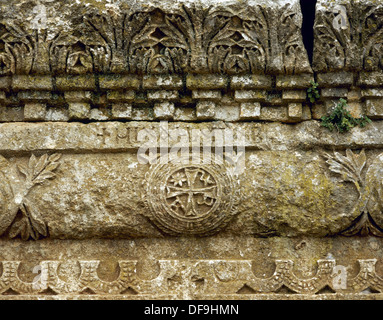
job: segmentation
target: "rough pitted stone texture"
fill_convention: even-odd
[[[383,205],[382,201],[383,161],[383,102],[381,49],[382,1],[318,0],[315,13],[313,62],[311,66],[302,38],[302,17],[300,1],[270,0],[234,1],[230,0],[102,1],[0,0],[0,247],[0,299],[303,299],[383,299]],[[355,119],[367,116],[373,120],[344,133],[325,128],[321,119],[338,108],[344,98],[345,108]]]

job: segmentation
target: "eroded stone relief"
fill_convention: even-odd
[[[314,52],[307,52],[303,40],[301,3],[297,0],[211,1],[77,1],[14,0],[0,3],[0,244],[0,299],[19,298],[169,299],[242,299],[249,297],[260,299],[322,298],[329,299],[382,299],[382,242],[383,108],[381,40],[382,1],[317,0],[313,24]],[[331,132],[321,125],[322,118],[335,110],[341,98],[352,118],[369,117],[367,125],[354,127],[348,133]],[[308,88],[315,88],[318,94],[312,101],[308,97]],[[31,267],[40,274],[31,278]],[[163,154],[175,156],[163,162]]]
[[[293,260],[276,260],[274,273],[268,278],[257,278],[252,271],[252,261],[246,260],[211,260],[191,261],[159,260],[160,272],[158,276],[150,280],[143,279],[138,276],[136,270],[137,261],[118,261],[120,273],[115,281],[106,281],[99,278],[97,271],[100,261],[83,261],[73,262],[72,266],[78,263],[80,267],[74,278],[66,281],[60,278],[59,271],[60,261],[41,261],[41,274],[32,282],[27,282],[20,279],[17,272],[21,261],[2,261],[3,275],[0,279],[1,294],[11,290],[18,294],[30,294],[35,295],[43,293],[49,290],[51,295],[67,294],[80,295],[86,293],[96,295],[122,295],[152,296],[154,291],[159,296],[181,296],[180,298],[200,297],[213,295],[217,292],[223,295],[260,294],[276,293],[284,289],[291,293],[308,294],[319,294],[323,291],[328,294],[341,293],[359,293],[367,289],[382,292],[383,279],[377,275],[375,269],[376,259],[358,260],[360,270],[358,274],[347,281],[347,286],[343,288],[337,283],[336,260],[317,260],[318,269],[312,277],[304,278],[297,277],[293,271]],[[71,264],[66,266],[71,270]]]
[[[43,219],[41,214],[34,204],[28,197],[29,193],[35,186],[45,183],[46,181],[55,177],[55,171],[60,165],[59,161],[61,154],[54,154],[50,156],[46,154],[38,158],[32,155],[27,166],[22,165],[12,166],[5,158],[1,156],[1,165],[0,169],[1,177],[1,210],[0,233],[3,234],[10,226],[9,233],[9,237],[12,238],[19,236],[24,240],[31,238],[36,240],[41,236],[47,236],[48,232],[46,223]]]
[[[133,4],[125,10],[121,6],[119,10],[111,13],[107,6],[100,12],[91,7],[84,15],[71,16],[70,22],[74,29],[67,31],[67,26],[48,31],[46,27],[33,30],[31,34],[13,21],[1,25],[2,74],[59,73],[77,74],[98,72],[109,73],[129,72],[134,74],[151,73],[207,73],[205,72],[234,74],[243,73],[284,73],[289,74],[311,72],[306,52],[303,48],[300,32],[301,18],[298,2],[288,3],[282,3],[272,7],[256,4],[243,7],[237,4],[208,5],[201,2],[189,3],[177,3],[169,8],[166,3],[155,8],[144,9],[142,5],[135,8]],[[20,16],[29,13],[20,11]]]

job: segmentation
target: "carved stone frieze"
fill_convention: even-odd
[[[382,293],[383,287],[383,280],[375,271],[376,258],[367,260],[358,260],[360,269],[357,275],[347,280],[346,285],[340,285],[337,277],[339,277],[335,260],[317,260],[317,272],[312,277],[306,278],[297,277],[293,270],[294,262],[290,260],[275,260],[275,269],[270,277],[259,278],[253,274],[252,260],[158,260],[160,270],[158,276],[150,280],[140,278],[136,271],[138,261],[132,260],[118,261],[119,273],[114,281],[106,281],[99,278],[97,271],[100,261],[74,261],[70,264],[66,263],[65,268],[72,269],[74,265],[79,264],[79,270],[71,280],[64,280],[58,275],[66,272],[60,267],[63,261],[41,261],[38,275],[30,283],[19,278],[18,271],[21,261],[1,261],[3,273],[0,279],[0,299],[11,295],[39,295],[47,293],[55,295],[108,295],[113,297],[117,295],[132,295],[153,297],[170,296],[182,298],[189,298],[207,296],[219,293],[226,296],[246,294],[264,294],[277,293],[285,288],[287,294],[318,294],[325,289],[327,294],[348,293],[358,294],[367,289],[372,290],[376,293]]]
[[[105,5],[80,4],[74,1],[66,1],[69,4],[45,2],[32,9],[26,8],[20,9],[1,4],[3,15],[0,14],[0,48],[1,74],[63,73],[76,74],[99,72],[108,73],[155,73],[225,73],[229,74],[252,73],[289,74],[310,73],[311,69],[300,33],[302,18],[298,1],[289,2],[278,1],[272,6],[264,6],[262,2],[250,4],[245,7],[233,1],[229,3],[224,2],[211,5],[200,2],[189,3],[180,1],[164,2],[155,7],[139,2],[121,6],[116,10]],[[59,19],[59,15],[68,19],[68,24],[54,24],[55,19]],[[39,19],[35,21],[37,10],[41,10]],[[21,27],[24,18],[31,22]],[[13,11],[13,18],[6,16]]]
[[[331,1],[267,0],[238,1],[234,0],[81,0],[0,0],[0,299],[383,299],[383,91],[382,86],[383,0],[339,0]],[[329,131],[328,119],[351,129],[345,132]]]
[[[316,122],[307,122],[297,126],[274,124],[256,124],[248,123],[227,125],[216,123],[186,124],[176,123],[167,125],[169,132],[182,132],[182,146],[176,136],[167,141],[167,150],[181,148],[183,152],[192,150],[194,131],[203,132],[206,136],[231,131],[235,140],[242,136],[245,153],[229,154],[225,148],[220,159],[213,153],[201,153],[199,162],[162,162],[160,157],[156,163],[141,162],[140,150],[149,151],[155,156],[161,156],[161,130],[163,123],[132,123],[81,124],[77,123],[23,124],[17,128],[8,124],[0,125],[0,152],[6,156],[2,157],[1,222],[3,236],[37,239],[48,236],[54,239],[124,238],[143,237],[234,235],[253,236],[322,236],[370,234],[381,236],[383,225],[381,220],[380,189],[381,154],[375,148],[380,145],[379,122],[374,127],[358,128],[341,138],[325,132]],[[34,153],[30,156],[8,156],[9,152],[18,154],[27,148]],[[347,151],[326,152],[334,143]],[[218,140],[209,140],[210,152],[219,147]],[[316,146],[317,150],[301,150],[302,145]],[[150,131],[158,140],[147,140]],[[75,147],[77,154],[67,153]],[[354,144],[354,152],[346,148]],[[296,137],[295,132],[306,132]],[[237,171],[239,162],[243,170]],[[37,158],[33,154],[43,154]]]

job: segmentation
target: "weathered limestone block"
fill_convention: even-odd
[[[380,299],[382,290],[381,265],[376,257],[381,258],[381,243],[374,238],[364,238],[350,243],[347,239],[288,239],[282,242],[275,238],[265,239],[261,241],[239,237],[224,239],[187,239],[187,241],[172,241],[170,245],[165,245],[162,239],[150,242],[140,239],[116,242],[112,247],[107,240],[89,241],[86,245],[73,242],[30,242],[20,246],[20,242],[14,241],[8,244],[1,252],[2,274],[0,281],[1,298],[27,299],[155,299],[276,299],[372,299]],[[5,258],[17,250],[26,260],[12,260]],[[200,254],[201,247],[211,259],[196,259]],[[38,277],[32,272],[38,268],[47,277]],[[50,259],[44,259],[41,252],[49,253]],[[350,256],[358,256],[360,259],[350,260]],[[158,251],[158,244],[162,244],[162,252]]]
[[[48,107],[46,111],[46,115],[44,120],[49,121],[63,121],[65,122],[69,120],[69,110],[64,107]]]
[[[220,91],[214,90],[193,90],[192,95],[193,99],[207,100],[218,101],[222,98],[222,95]]]
[[[178,93],[177,91],[165,90],[161,90],[157,91],[151,91],[147,93],[148,100],[164,100],[173,101],[178,99]]]
[[[209,119],[213,119],[215,115],[216,103],[212,101],[201,101],[197,103],[196,109],[196,113],[197,119],[205,120]]]
[[[369,87],[380,87],[383,82],[383,72],[379,71],[373,72],[366,72],[362,71],[359,73],[358,84],[359,85]]]
[[[174,104],[171,102],[163,102],[161,103],[156,103],[154,106],[154,115],[156,119],[162,119],[160,120],[167,119],[172,119],[174,114],[175,110]]]
[[[214,118],[216,120],[226,121],[230,121],[234,122],[239,120],[240,118],[240,107],[236,104],[226,104],[222,103],[219,107],[215,109],[215,113]]]
[[[293,119],[301,119],[303,114],[302,104],[300,103],[289,103],[288,106],[288,116]]]
[[[132,102],[135,98],[135,92],[131,90],[125,90],[123,91],[108,91],[107,94],[107,99],[108,101],[113,103],[116,102]]]
[[[282,98],[284,101],[291,102],[305,102],[307,99],[307,92],[303,90],[284,90],[282,94]]]
[[[347,88],[323,88],[321,91],[321,97],[324,98],[347,98],[349,91]]]
[[[74,102],[69,104],[69,109],[68,107],[69,113],[69,118],[71,119],[80,120],[84,120],[89,118],[90,116],[91,107],[89,103],[83,102]]]
[[[354,79],[354,75],[352,73],[348,72],[329,72],[327,73],[320,73],[317,75],[318,81],[321,87],[351,87],[353,83]]]
[[[290,76],[282,75],[278,75],[276,78],[276,88],[281,89],[305,89],[309,87],[310,86],[310,82],[314,81],[314,78],[312,74],[301,74],[299,75],[288,75]]]
[[[246,138],[245,173],[234,175],[227,158],[223,163],[214,161],[208,166],[201,165],[161,164],[146,165],[140,163],[140,156],[134,151],[142,147],[142,136],[151,128],[160,136],[159,125],[110,123],[100,124],[25,124],[17,128],[6,124],[0,126],[1,143],[0,150],[5,155],[25,150],[38,154],[43,150],[49,151],[41,156],[2,158],[5,181],[4,190],[13,190],[3,199],[4,203],[21,205],[22,211],[30,212],[48,230],[51,238],[79,239],[97,237],[105,238],[157,237],[163,232],[169,234],[204,235],[227,226],[220,234],[259,235],[265,231],[284,236],[321,236],[339,234],[348,229],[363,211],[364,200],[376,186],[369,178],[369,172],[378,166],[379,153],[372,150],[366,153],[353,151],[331,153],[302,150],[297,146],[330,147],[336,140],[339,147],[352,145],[357,149],[381,147],[379,128],[362,129],[346,136],[342,140],[324,132],[315,122],[295,126],[238,124],[231,126],[237,132],[243,131]],[[197,217],[208,208],[176,206],[172,201],[178,199],[170,197],[165,207],[162,202],[173,189],[188,194],[187,187],[197,182],[195,175],[192,181],[189,172],[201,173],[200,179],[210,179],[213,194],[205,200],[210,213],[206,218],[225,222],[193,223],[193,217],[181,230],[177,217],[168,212],[190,210]],[[188,130],[199,129],[216,130],[221,127],[213,124],[188,125],[172,124],[171,129],[183,130],[187,140],[181,146],[190,146],[192,137],[188,137]],[[3,232],[8,232],[16,213],[9,214],[8,220],[2,220]],[[79,154],[64,154],[60,157],[50,152],[63,152],[75,149]],[[45,168],[35,182],[26,183],[31,175],[40,173]],[[355,175],[346,166],[349,161],[355,162]],[[33,232],[46,236],[40,229],[32,224]],[[169,148],[180,140],[169,141]],[[381,222],[372,215],[374,225]],[[212,146],[219,147],[217,137]],[[158,228],[153,227],[148,221],[154,221]],[[376,165],[366,165],[368,159]],[[300,130],[307,134],[299,135]]]
[[[232,89],[253,89],[262,88],[260,89],[270,88],[272,85],[272,80],[271,76],[263,75],[248,75],[246,76],[233,76],[231,79],[230,85]]]
[[[383,99],[366,99],[366,112],[367,116],[373,119],[379,118],[383,117]]]
[[[143,89],[180,89],[183,87],[183,81],[181,76],[177,75],[162,75],[158,76],[150,75],[146,75],[143,79],[143,83],[142,85]]]
[[[83,90],[93,90],[96,88],[95,77],[94,75],[72,75],[70,76],[58,76],[55,78],[56,82],[56,86],[57,90],[68,91],[72,91],[72,90],[76,91]]]
[[[235,93],[235,99],[240,102],[255,101],[265,101],[267,97],[267,92],[264,90],[236,90]]]
[[[46,113],[46,106],[45,104],[37,103],[26,103],[24,107],[24,118],[26,121],[41,120],[45,119]]]
[[[43,76],[17,75],[13,77],[12,78],[12,89],[16,91],[21,90],[35,90],[39,91],[41,90],[50,91],[53,89],[52,78],[48,76]]]
[[[240,114],[241,119],[246,119],[250,118],[251,119],[258,119],[261,113],[261,106],[259,102],[255,102],[253,103],[241,103]]]
[[[100,89],[107,90],[105,89],[114,90],[139,89],[141,82],[141,78],[135,75],[127,75],[111,74],[113,75],[107,74],[103,74],[98,77],[98,78]]]
[[[112,105],[112,117],[115,119],[130,119],[132,114],[132,105],[127,103],[116,103]]]

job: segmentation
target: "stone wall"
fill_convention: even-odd
[[[312,40],[302,28],[302,22],[306,17],[299,1],[271,0],[234,1],[228,0],[187,1],[73,0],[0,0],[0,245],[0,299],[381,299],[383,295],[383,183],[383,5],[383,1],[317,0]],[[314,43],[313,52],[306,52],[307,40]]]

